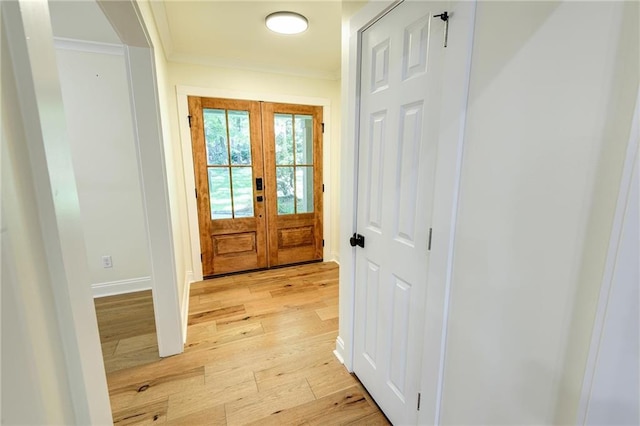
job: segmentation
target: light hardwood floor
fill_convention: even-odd
[[[342,424],[385,425],[389,423],[355,377],[349,374],[333,355],[338,327],[338,266],[332,262],[311,264],[220,278],[191,284],[188,336],[184,354],[162,359],[158,357],[151,293],[145,292],[95,299],[114,421],[117,425],[166,423],[175,425],[302,424]]]

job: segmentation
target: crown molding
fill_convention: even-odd
[[[120,56],[124,56],[124,45],[81,40],[58,37],[54,37],[54,45],[56,49],[78,51],[92,53],[104,54]]]
[[[150,1],[149,3],[156,27],[166,59],[172,54],[174,49],[172,35],[170,28],[164,3],[164,1]]]

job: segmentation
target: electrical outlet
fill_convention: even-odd
[[[102,262],[103,268],[112,268],[113,264],[112,263],[112,257],[110,256],[102,256]]]

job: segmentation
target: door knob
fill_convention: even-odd
[[[355,233],[354,233],[352,237],[350,239],[350,244],[352,247],[359,246],[363,248],[365,247],[365,237],[359,234]]]

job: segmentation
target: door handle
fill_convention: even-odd
[[[263,179],[261,178],[257,178],[255,179],[256,185],[256,190],[259,191],[263,190]]]
[[[359,246],[363,248],[365,247],[365,237],[359,234],[355,233],[354,233],[352,237],[350,239],[350,244],[352,247]]]

